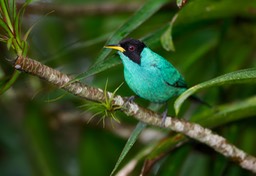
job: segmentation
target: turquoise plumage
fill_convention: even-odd
[[[142,42],[138,40],[132,39],[126,39],[115,45],[108,45],[104,48],[116,49],[121,59],[124,66],[124,74],[125,80],[129,87],[140,97],[155,103],[164,103],[167,105],[168,100],[175,96],[177,96],[187,90],[187,86],[183,77],[173,65],[161,56],[154,52],[150,49]],[[164,124],[167,114],[168,109],[166,105],[166,108],[162,115],[162,125]],[[193,96],[191,98],[197,101],[210,107],[208,104]]]
[[[162,57],[151,50],[149,48],[145,47],[141,53],[141,61],[140,65],[139,65],[131,60],[121,52],[118,52],[121,58],[124,65],[124,74],[125,80],[129,86],[138,96],[143,98],[152,102],[161,103],[168,101],[171,98],[180,94],[186,90],[186,85],[184,80],[180,73],[166,60]]]
[[[125,39],[117,45],[109,45],[104,47],[108,48],[117,49],[120,57],[124,66],[124,74],[125,80],[129,87],[140,97],[155,103],[164,103],[168,101],[171,97],[177,96],[184,92],[187,88],[185,81],[183,77],[173,65],[161,56],[154,52],[150,49],[142,42],[138,40],[130,39]]]

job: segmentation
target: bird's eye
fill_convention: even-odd
[[[134,51],[135,50],[135,46],[131,45],[128,47],[129,52],[130,51]]]

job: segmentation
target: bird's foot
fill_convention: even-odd
[[[165,127],[165,121],[167,116],[168,108],[166,108],[162,114],[161,117],[162,115],[161,127]]]
[[[136,97],[135,95],[128,97],[126,101],[126,103],[129,102],[129,103],[133,103]]]
[[[134,101],[136,97],[134,94],[133,96],[127,97],[125,97],[126,101],[125,100],[124,106],[125,106],[129,103],[134,103]]]

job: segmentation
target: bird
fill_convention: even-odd
[[[166,119],[168,110],[167,104],[170,99],[174,97],[178,96],[187,90],[188,88],[184,78],[176,68],[168,61],[163,57],[158,54],[145,45],[145,43],[139,40],[131,38],[121,40],[118,44],[112,44],[104,46],[104,48],[112,49],[117,50],[120,57],[124,66],[124,78],[127,84],[130,88],[136,95],[153,103],[158,103],[165,104],[166,107],[162,115],[162,123],[164,123]]]

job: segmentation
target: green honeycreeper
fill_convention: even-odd
[[[134,91],[136,95],[149,101],[155,103],[165,103],[167,106],[167,101],[173,97],[177,96],[184,92],[187,88],[186,82],[182,76],[176,68],[169,62],[164,58],[153,51],[149,48],[142,42],[138,40],[128,38],[123,40],[119,44],[113,45],[108,45],[104,47],[107,48],[118,50],[118,53],[121,59],[124,66],[124,74],[125,80],[129,87]],[[167,113],[167,107],[163,114],[163,121],[164,123]]]

